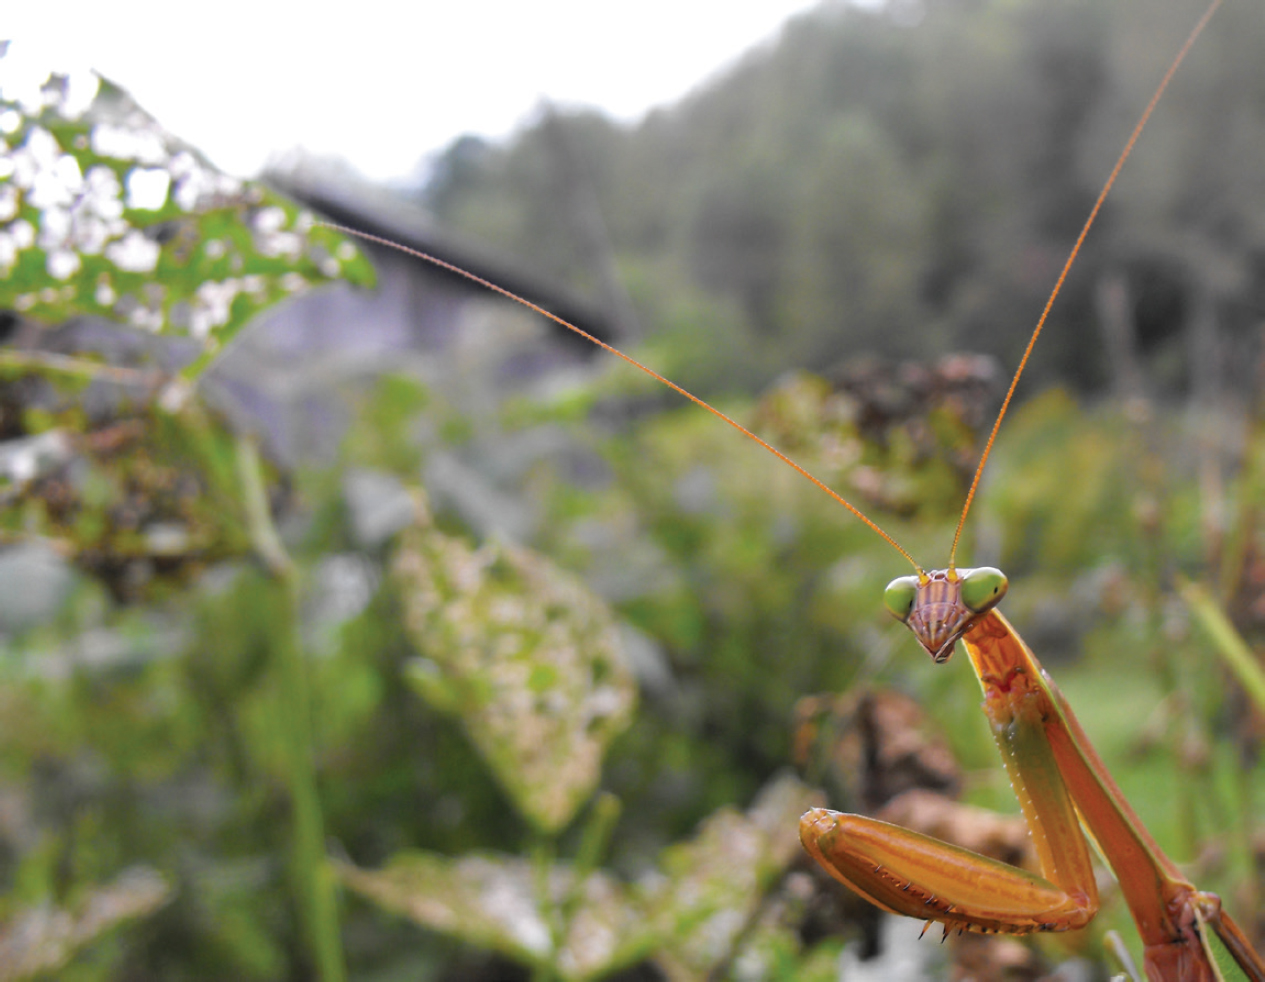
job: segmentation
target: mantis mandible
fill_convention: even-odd
[[[984,693],[984,709],[1033,839],[1041,870],[1040,876],[879,820],[817,808],[802,816],[799,832],[805,849],[830,874],[884,910],[942,924],[945,931],[1024,933],[1082,929],[1097,913],[1098,898],[1088,845],[1080,826],[1088,827],[1117,876],[1144,945],[1144,969],[1152,982],[1212,982],[1220,977],[1207,952],[1203,928],[1211,927],[1250,980],[1265,982],[1265,964],[1213,894],[1198,891],[1160,849],[1112,779],[1061,693],[997,606],[1007,590],[1007,578],[996,568],[959,569],[954,561],[964,524],[1002,421],[1051,308],[1091,226],[1149,116],[1190,47],[1222,0],[1213,0],[1169,67],[1129,138],[1075,242],[1028,343],[989,436],[962,509],[946,569],[925,571],[888,533],[817,478],[735,420],[640,363],[561,318],[495,284],[440,259],[354,229],[331,225],[340,231],[414,255],[525,306],[630,363],[743,433],[838,501],[897,550],[917,571],[892,581],[884,593],[885,606],[911,629],[936,664],[946,662],[961,639]]]

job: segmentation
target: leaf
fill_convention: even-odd
[[[639,901],[655,919],[658,930],[667,937],[663,947],[654,957],[672,982],[707,979],[712,969],[729,955],[755,913],[761,898],[790,862],[800,854],[798,819],[803,812],[823,802],[820,793],[786,774],[763,788],[747,814],[727,807],[709,816],[695,840],[669,848],[661,860],[662,876],[644,887]]]
[[[134,867],[123,872],[110,884],[92,889],[72,910],[48,905],[19,913],[0,928],[0,982],[14,982],[52,971],[66,964],[77,951],[124,921],[148,915],[166,903],[170,896],[170,887],[158,873],[143,867]]]
[[[1236,924],[1220,915],[1220,901],[1212,896],[1213,906],[1206,907],[1198,901],[1191,904],[1200,930],[1199,934],[1202,948],[1217,982],[1249,982],[1247,970],[1237,961],[1240,955],[1249,963],[1255,961],[1249,941]],[[1237,946],[1239,954],[1234,954]]]
[[[221,420],[192,405],[170,414],[151,406],[139,410],[123,409],[117,417],[90,421],[73,405],[49,415],[53,428],[6,443],[0,458],[0,537],[16,539],[38,534],[84,569],[102,578],[119,598],[140,599],[152,581],[156,585],[189,576],[214,561],[243,554],[251,548],[241,514],[233,462],[234,439]]]
[[[403,534],[393,567],[405,605],[406,626],[422,657],[410,677],[422,696],[439,711],[459,716],[469,736],[524,816],[542,831],[553,832],[565,825],[596,787],[606,746],[630,722],[637,693],[610,610],[577,580],[532,551],[497,542],[473,550],[464,540],[437,531],[425,517]]]
[[[420,851],[398,854],[383,871],[366,871],[341,862],[335,867],[344,884],[386,909],[397,912],[426,927],[440,931],[530,965],[552,965],[568,980],[592,979],[634,959],[646,943],[649,927],[641,911],[630,903],[627,890],[608,874],[599,871],[588,874],[577,886],[573,869],[565,864],[553,864],[545,878],[544,889],[550,909],[542,910],[540,880],[535,865],[520,857],[474,854],[454,859]],[[557,949],[549,924],[552,913],[570,897],[577,896],[576,913]]]
[[[373,282],[372,268],[352,243],[327,228],[314,227],[312,215],[263,186],[221,173],[196,151],[169,134],[122,90],[105,80],[86,110],[71,106],[53,75],[45,86],[44,105],[37,109],[0,98],[0,297],[0,306],[51,324],[78,315],[99,315],[150,333],[192,338],[199,354],[181,373],[187,381],[197,377],[219,350],[255,315],[272,304],[329,280],[343,278],[364,286]]]
[[[455,859],[417,850],[396,855],[385,869],[370,872],[342,862],[334,866],[344,884],[371,900],[422,925],[531,965],[550,966],[569,981],[596,978],[652,956],[672,980],[701,980],[734,949],[768,889],[799,852],[798,817],[803,811],[820,803],[819,794],[788,775],[768,784],[746,814],[727,806],[707,818],[695,839],[670,848],[662,855],[661,870],[633,886],[625,886],[608,873],[595,871],[578,880],[574,866],[555,862],[542,874],[538,866],[521,857],[474,854]],[[559,924],[565,910],[575,911],[568,925]]]

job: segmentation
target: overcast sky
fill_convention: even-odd
[[[312,5],[261,0],[194,2],[12,0],[0,26],[15,42],[11,54],[30,53],[53,68],[93,67],[129,90],[169,130],[201,149],[225,170],[251,176],[274,154],[296,147],[344,158],[370,179],[410,175],[419,160],[464,132],[504,136],[545,99],[596,106],[621,119],[636,119],[650,107],[675,100],[753,47],[773,39],[785,19],[814,5],[813,0],[755,0],[749,3],[679,0],[643,0],[633,5],[583,0],[497,0],[454,2],[363,0],[344,4]]]

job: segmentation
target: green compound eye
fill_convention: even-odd
[[[905,621],[909,617],[915,600],[918,584],[918,576],[904,576],[891,581],[886,588],[884,594],[884,604],[891,613],[901,621]]]
[[[990,567],[981,567],[970,571],[963,577],[960,596],[963,603],[972,611],[980,612],[997,603],[1006,593],[1008,586],[1007,577],[1000,570]]]

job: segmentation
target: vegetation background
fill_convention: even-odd
[[[880,608],[883,584],[907,570],[871,532],[715,421],[617,365],[533,356],[521,339],[545,334],[493,304],[454,341],[328,388],[337,438],[318,453],[278,453],[267,425],[225,412],[207,367],[259,308],[334,275],[368,282],[363,263],[263,189],[224,187],[185,211],[126,212],[163,250],[149,274],[111,283],[140,306],[100,299],[104,259],[79,242],[77,272],[57,278],[44,238],[7,261],[0,305],[11,309],[0,393],[5,459],[0,746],[0,978],[119,979],[787,979],[898,976],[893,957],[919,952],[911,977],[1038,978],[1058,970],[1104,978],[1103,930],[1135,935],[1110,888],[1102,921],[1083,936],[917,947],[810,871],[797,852],[795,819],[810,803],[877,811],[929,791],[945,815],[1021,857],[1024,837],[949,801],[1015,812],[965,665],[933,666]],[[406,195],[448,230],[513,255],[593,301],[640,357],[752,425],[856,501],[928,566],[940,561],[1006,377],[1123,138],[1198,12],[1182,3],[893,2],[874,10],[827,3],[686,100],[625,128],[594,114],[548,109],[508,145],[458,140]],[[1265,15],[1232,2],[1214,20],[1153,120],[1052,315],[968,526],[967,559],[1001,565],[1012,577],[1006,611],[1061,684],[1126,793],[1166,848],[1262,935],[1261,715],[1203,627],[1220,608],[1258,651],[1265,626],[1261,335],[1265,298]],[[80,315],[138,322],[171,345],[88,346]],[[229,320],[197,332],[204,287],[243,273],[273,278],[231,300]],[[15,190],[5,235],[48,210],[16,164],[0,184]],[[25,111],[5,140],[13,160],[42,116]],[[89,171],[80,131],[48,126]],[[268,237],[279,230],[304,237],[291,253]]]

